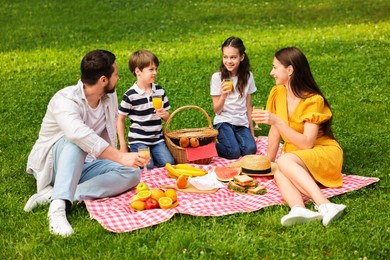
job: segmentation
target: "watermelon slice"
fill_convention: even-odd
[[[218,180],[223,182],[227,182],[234,179],[232,178],[240,174],[240,168],[232,167],[215,167],[214,170]]]

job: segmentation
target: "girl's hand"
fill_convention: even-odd
[[[229,94],[232,90],[232,85],[231,85],[232,83],[230,82],[222,81],[221,88],[221,93],[225,95]]]

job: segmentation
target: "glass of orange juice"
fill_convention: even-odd
[[[162,108],[162,96],[159,96],[155,95],[157,96],[152,96],[152,100],[153,106],[155,109],[159,109]]]
[[[139,147],[138,148],[138,152],[139,154],[143,154],[148,156],[150,159],[150,148],[147,146],[141,146]],[[145,164],[144,166],[146,169],[147,164]]]
[[[258,112],[262,110],[264,110],[264,109],[263,105],[262,107],[257,106],[253,106],[252,114],[253,113],[254,113]],[[261,128],[257,125],[261,122],[258,122],[254,120],[255,121],[255,125],[254,129],[257,130],[261,130]]]
[[[232,91],[233,87],[233,83],[231,79],[230,78],[226,78],[222,81],[226,82],[229,87],[229,90]]]

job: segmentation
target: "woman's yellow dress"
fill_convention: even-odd
[[[284,141],[283,152],[288,152],[296,154],[305,164],[316,181],[327,187],[338,187],[342,186],[342,176],[343,152],[337,141],[325,135],[321,126],[320,126],[317,138],[313,148],[309,149],[300,150],[282,135],[281,136]],[[325,105],[323,98],[319,95],[314,95],[300,101],[290,118],[288,117],[287,100],[287,91],[285,86],[274,86],[271,91],[267,103],[267,110],[275,114],[284,120],[290,127],[299,132],[303,133],[305,122],[320,124],[331,119],[332,114],[328,106]]]

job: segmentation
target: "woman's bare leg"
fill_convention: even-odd
[[[297,205],[304,205],[302,197],[298,200],[297,192],[304,194],[311,198],[315,204],[319,205],[331,202],[324,196],[319,187],[311,175],[303,162],[299,157],[294,154],[290,153],[286,153],[277,160],[279,172],[281,173],[276,175],[283,175],[281,176],[275,176],[278,185],[280,190],[283,197],[290,207]]]

